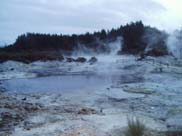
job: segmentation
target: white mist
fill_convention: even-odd
[[[167,45],[168,47],[169,53],[173,54],[173,56],[179,59],[182,59],[182,31],[176,31],[172,33],[169,37],[167,41]]]

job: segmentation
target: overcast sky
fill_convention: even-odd
[[[145,24],[157,27],[160,29],[164,29],[168,31],[171,31],[177,28],[181,28],[182,24],[182,0],[0,0],[0,45],[12,43],[14,42],[18,35],[28,32],[51,33],[55,33],[59,34],[61,33],[66,34],[91,32],[102,29],[109,29],[118,27],[122,24],[125,24],[132,21],[142,20]]]

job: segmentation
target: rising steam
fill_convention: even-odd
[[[108,55],[117,55],[118,51],[120,51],[122,49],[123,39],[122,37],[117,37],[116,40],[112,41],[103,42],[99,40],[96,40],[94,44],[93,42],[93,46],[95,44],[99,45],[96,49],[90,48],[89,47],[82,44],[77,43],[79,44],[77,44],[77,48],[75,48],[73,54],[71,55],[76,56],[95,56],[103,54]],[[92,46],[91,44],[90,46]]]
[[[119,37],[115,40],[117,41],[112,42],[107,45],[108,46],[110,50],[110,54],[112,55],[116,55],[118,52],[118,51],[122,50],[123,38],[121,37]]]
[[[169,52],[170,53],[175,57],[181,59],[182,59],[182,30],[180,31],[178,30],[176,31],[172,34],[171,34],[167,40],[167,44]]]

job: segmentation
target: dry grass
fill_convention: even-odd
[[[128,119],[128,126],[124,134],[126,135],[124,136],[144,136],[146,129],[145,125],[137,119]]]
[[[182,131],[173,131],[163,132],[159,132],[152,130],[154,131],[147,129],[147,127],[138,119],[128,119],[128,125],[125,131],[124,132],[124,136],[182,136]]]

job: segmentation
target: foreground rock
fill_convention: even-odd
[[[16,126],[22,122],[29,114],[35,113],[41,110],[42,108],[40,104],[34,103],[30,103],[25,101],[25,99],[20,100],[18,97],[12,96],[10,95],[8,96],[3,93],[1,93],[0,96],[0,131],[0,135],[7,135],[11,134]]]

